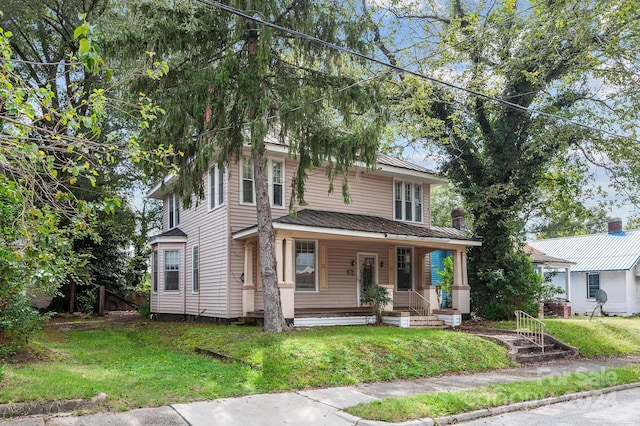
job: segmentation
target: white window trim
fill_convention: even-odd
[[[152,288],[152,293],[157,295],[159,287],[159,254],[158,250],[152,250],[152,258],[151,262],[152,266],[151,280]]]
[[[194,245],[192,248],[191,258],[192,262],[192,266],[191,271],[192,275],[191,286],[191,290],[192,294],[198,294],[200,290],[200,253],[198,245]],[[195,282],[196,276],[195,271],[198,270],[197,278],[198,276],[198,290],[195,289]],[[195,253],[197,250],[197,255],[198,263],[195,262]]]
[[[226,204],[227,197],[226,194],[226,173],[224,169],[221,169],[216,165],[209,168],[208,175],[208,211],[216,210]],[[219,203],[220,192],[219,191],[220,184],[219,180],[221,176],[223,185],[222,192],[222,202]],[[222,171],[222,176],[219,175]]]
[[[410,291],[415,290],[415,260],[414,251],[413,247],[405,246],[396,246],[395,251],[395,260],[394,258],[395,266],[395,275],[396,273],[395,280],[396,282],[394,291],[399,292],[406,292]],[[411,288],[407,289],[399,289],[399,281],[398,276],[399,270],[397,258],[399,249],[409,250],[411,257],[411,276],[410,274],[411,282]]]
[[[587,273],[586,276],[586,299],[590,301],[594,301],[596,300],[595,296],[590,298],[589,293],[589,277],[592,275],[597,275],[598,277],[598,289],[601,289],[601,283],[600,281],[601,275],[598,271],[594,273]]]
[[[285,163],[284,159],[268,159],[268,186],[269,190],[270,204],[272,208],[280,209],[284,209],[286,204],[285,195],[285,175],[286,177],[285,168]],[[273,166],[274,162],[281,164],[281,179],[282,192],[281,196],[282,200],[282,205],[278,206],[274,206],[274,191],[273,170]],[[254,192],[255,194],[255,187]]]
[[[286,169],[285,160],[278,158],[267,158],[267,166],[268,190],[271,209],[286,209],[287,202],[286,201]],[[274,206],[273,201],[273,162],[282,163],[282,206]],[[245,160],[253,161],[247,157],[243,157],[240,162],[239,183],[239,204],[244,205],[256,206],[255,176],[252,171],[253,178],[252,182],[253,202],[243,202],[243,188]]]
[[[180,223],[180,199],[179,195],[175,194],[171,194],[169,197],[168,209],[167,216],[168,214],[167,220],[168,230],[173,229],[178,227]],[[177,221],[176,218],[176,211],[177,213]],[[173,213],[173,220],[172,217],[172,211]]]
[[[293,246],[294,251],[293,256],[294,258],[292,263],[294,282],[294,292],[304,294],[310,294],[319,292],[319,245],[318,240],[308,239],[298,239],[293,241],[294,247]],[[306,242],[314,244],[314,251],[315,273],[315,286],[314,290],[298,290],[296,286],[296,246],[298,242]]]
[[[180,276],[182,271],[181,264],[181,249],[167,249],[163,251],[164,256],[163,257],[163,293],[180,294]],[[174,251],[178,253],[178,275],[178,286],[177,290],[166,290],[166,272],[168,272],[167,268],[166,257],[166,253]]]
[[[409,180],[395,179],[393,180],[392,195],[392,216],[395,221],[400,221],[408,223],[424,223],[425,213],[425,203],[424,192],[425,184],[422,182]],[[402,219],[396,218],[396,183],[402,183],[402,193],[401,191],[402,199]],[[407,220],[405,194],[405,185],[411,184],[411,193],[412,197],[411,206],[411,212],[412,220]],[[415,189],[416,185],[420,185],[421,213],[421,220],[415,220]]]

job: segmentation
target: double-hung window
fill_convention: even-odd
[[[600,289],[600,277],[599,273],[587,273],[587,299],[595,299],[596,295],[596,291]]]
[[[417,222],[423,222],[423,187],[421,184],[399,181],[394,181],[394,219],[399,220]]]
[[[268,160],[267,165],[267,172],[269,192],[270,202],[272,207],[284,207],[284,162],[279,160]],[[242,204],[255,204],[255,183],[252,160],[248,158],[243,158],[241,165],[241,191],[240,198]]]
[[[157,293],[158,289],[158,251],[154,250],[152,256],[152,289],[153,293]]]
[[[254,191],[254,175],[253,164],[252,160],[247,158],[243,158],[241,164],[242,168],[242,172],[241,176],[242,180],[241,187],[241,199],[242,203],[248,204],[252,204],[255,202]]]
[[[166,250],[164,253],[164,291],[179,291],[179,280],[180,268],[179,264],[180,252],[179,250]]]
[[[299,240],[295,242],[295,291],[317,291],[317,250],[316,241],[309,241]]]
[[[209,209],[214,209],[224,204],[225,197],[224,190],[224,169],[217,166],[209,168]]]
[[[168,210],[169,218],[168,223],[169,229],[171,229],[178,226],[180,222],[180,200],[179,195],[173,194],[169,196],[169,206]]]
[[[284,203],[284,196],[283,192],[284,186],[284,166],[282,161],[276,161],[274,160],[269,162],[270,170],[269,178],[270,197],[271,205],[274,207],[283,207]]]
[[[192,248],[192,289],[193,293],[199,292],[199,248],[197,245]]]

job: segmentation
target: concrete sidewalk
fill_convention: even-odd
[[[261,425],[319,425],[336,426],[385,424],[380,422],[372,422],[351,416],[341,410],[358,403],[393,397],[440,391],[466,389],[491,384],[535,379],[555,376],[563,373],[603,371],[603,369],[640,363],[640,355],[634,357],[591,360],[572,360],[466,375],[452,375],[407,381],[371,383],[354,386],[256,395],[234,398],[228,398],[153,408],[135,410],[122,413],[102,413],[84,416],[74,416],[67,414],[57,414],[49,416],[33,416],[2,423],[2,425],[38,426],[47,425],[127,425],[131,426],[152,425],[176,426],[181,425],[203,426],[216,425],[232,426]],[[404,424],[424,424],[415,421]]]

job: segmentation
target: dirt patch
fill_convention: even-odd
[[[141,319],[141,315],[136,311],[111,311],[102,316],[92,316],[80,314],[66,314],[60,315],[50,320],[46,329],[56,329],[61,331],[82,330],[90,330],[103,329],[117,325],[126,325]]]
[[[55,341],[63,341],[65,338],[65,333],[69,331],[79,331],[98,330],[108,328],[114,326],[118,326],[130,324],[142,318],[138,312],[134,311],[112,311],[103,316],[90,316],[78,314],[64,314],[56,316],[48,321],[43,332],[47,334],[49,338]],[[31,343],[26,346],[14,352],[0,355],[0,362],[17,366],[25,364],[49,362],[63,358],[65,354],[44,347],[33,343]]]

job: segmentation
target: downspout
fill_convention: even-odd
[[[184,264],[183,273],[183,284],[184,282],[183,289],[183,315],[186,322],[187,317],[186,306],[187,282],[186,277],[186,268],[187,270],[186,258],[187,246],[185,242],[185,248],[183,256],[183,266]]]
[[[197,304],[197,317],[200,317],[201,313],[200,308],[200,303],[201,283],[200,269],[201,247],[201,240],[200,242],[201,234],[201,227],[198,227],[198,283]],[[193,273],[193,267],[192,269],[192,275]]]

